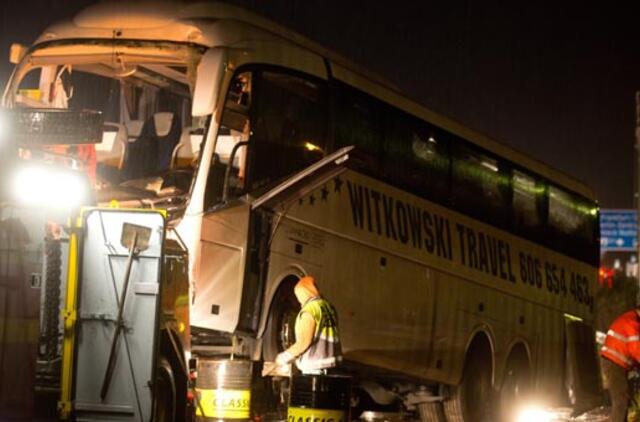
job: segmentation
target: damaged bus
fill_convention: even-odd
[[[253,362],[256,368],[292,343],[297,306],[291,286],[303,275],[312,275],[339,313],[345,372],[354,375],[358,411],[386,409],[400,413],[413,412],[425,421],[476,422],[510,418],[518,405],[534,399],[546,407],[572,407],[578,412],[596,403],[601,392],[592,325],[598,258],[598,207],[590,189],[578,181],[421,106],[378,77],[300,35],[242,9],[219,3],[121,3],[99,3],[48,29],[29,47],[13,46],[11,55],[16,67],[4,93],[3,106],[10,112],[33,110],[46,115],[96,111],[101,115],[100,139],[94,143],[62,146],[19,145],[20,158],[43,157],[53,164],[68,158],[87,175],[91,193],[83,204],[165,211],[166,227],[160,292],[133,290],[124,310],[125,328],[137,296],[158,294],[163,322],[150,326],[152,347],[144,380],[154,381],[154,400],[126,404],[99,397],[100,386],[78,373],[60,384],[55,375],[81,362],[89,324],[101,324],[109,333],[115,330],[114,308],[102,314],[80,303],[77,319],[65,326],[58,317],[65,298],[65,277],[47,277],[67,270],[43,272],[42,295],[38,368],[54,389],[61,388],[63,416],[111,420],[181,420],[194,410],[188,403],[189,371],[199,359],[239,359]],[[75,359],[59,363],[67,330],[76,333]],[[47,243],[65,249],[70,233],[48,234]],[[106,354],[92,362],[98,375],[108,367]],[[131,397],[153,394],[143,384]],[[136,337],[141,331],[124,329],[124,336]]]

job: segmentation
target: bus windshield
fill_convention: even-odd
[[[308,77],[270,69],[237,72],[232,81],[227,95],[218,136],[205,198],[207,209],[223,200],[223,177],[216,177],[216,174],[224,174],[231,160],[226,194],[232,196],[247,193],[255,194],[271,187],[279,181],[321,159],[327,152],[327,142],[328,106],[325,82]]]
[[[56,162],[62,157],[72,157],[77,166],[85,169],[95,189],[96,203],[106,203],[114,200],[140,207],[140,200],[155,201],[188,194],[202,138],[204,121],[191,118],[191,94],[193,87],[195,60],[200,52],[178,45],[171,50],[166,48],[158,57],[136,53],[131,47],[123,55],[114,54],[106,55],[92,50],[95,46],[67,46],[68,55],[58,54],[61,47],[53,47],[36,50],[16,72],[5,100],[6,105],[17,108],[92,110],[101,112],[104,122],[102,142],[92,145],[49,146],[21,152],[22,157],[35,157]]]

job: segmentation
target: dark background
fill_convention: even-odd
[[[414,99],[463,124],[526,153],[584,181],[594,189],[603,207],[614,208],[633,206],[633,178],[635,114],[635,91],[640,89],[639,8],[633,4],[566,1],[546,4],[540,2],[438,1],[235,0],[229,2],[245,6],[292,28],[385,77]],[[9,74],[8,49],[11,42],[31,43],[50,22],[63,18],[92,2],[84,0],[22,0],[3,4],[0,18],[0,80],[3,85]]]

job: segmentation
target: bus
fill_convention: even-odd
[[[17,65],[3,97],[3,106],[15,109],[99,110],[105,118],[102,140],[88,156],[95,203],[167,210],[168,239],[188,252],[188,292],[161,302],[176,323],[159,342],[170,342],[175,355],[165,360],[175,395],[188,387],[177,375],[188,361],[213,354],[270,362],[295,339],[293,328],[298,308],[292,287],[304,275],[314,275],[322,292],[337,308],[345,371],[355,376],[361,410],[402,409],[417,412],[424,421],[474,422],[499,420],[530,400],[546,407],[572,407],[577,413],[598,402],[601,392],[593,325],[599,244],[598,207],[592,190],[577,180],[420,105],[376,75],[296,33],[248,11],[222,3],[101,3],[47,29],[31,47],[13,46],[12,59]],[[181,398],[167,402],[185,411]]]

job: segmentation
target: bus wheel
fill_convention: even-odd
[[[496,407],[495,402],[497,398],[493,391],[491,383],[491,351],[487,338],[479,337],[474,340],[468,352],[465,361],[462,380],[459,385],[453,387],[451,397],[444,401],[444,409],[448,422],[496,422]]]
[[[277,291],[272,302],[268,324],[265,332],[263,344],[263,359],[266,361],[274,361],[277,354],[285,350],[295,342],[295,322],[300,306],[293,292],[293,287],[299,278],[291,277],[283,282]]]
[[[422,403],[418,405],[418,409],[420,418],[420,422],[445,422],[445,416],[443,412],[442,404],[438,402],[431,402],[429,403]]]
[[[531,392],[532,382],[529,361],[525,349],[521,346],[517,346],[512,352],[507,362],[500,392],[500,410],[503,421],[510,421],[515,419],[516,413],[521,405],[525,403]]]
[[[158,364],[156,371],[154,391],[155,395],[153,415],[154,413],[153,422],[176,422],[176,384],[172,368],[169,362],[165,357],[161,357]]]

